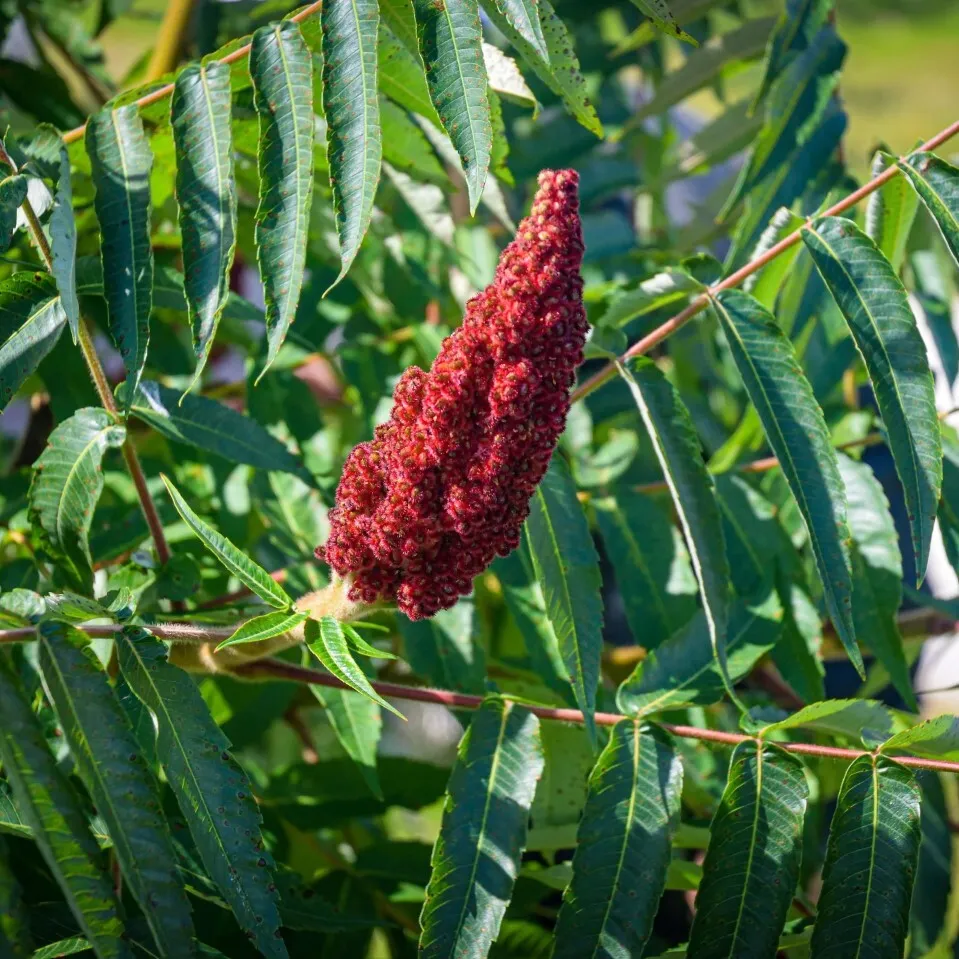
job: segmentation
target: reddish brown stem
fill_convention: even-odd
[[[379,694],[385,697],[436,704],[452,708],[476,709],[483,703],[483,697],[443,690],[385,682],[373,682],[373,686]],[[337,678],[325,672],[284,662],[276,659],[264,659],[239,668],[236,672],[248,678],[267,677],[338,688],[345,686]],[[663,723],[663,727],[678,737],[718,743],[734,746],[757,738],[748,735],[696,727]],[[824,758],[850,761],[873,753],[863,750],[804,743],[783,742],[775,744],[790,752]],[[523,704],[529,711],[543,719],[579,724],[584,722],[583,712],[575,709],[529,705]],[[896,761],[907,766],[954,773],[959,773],[959,763],[912,756],[895,756]],[[594,717],[597,725],[612,726],[629,717],[620,714],[597,712]]]
[[[634,344],[618,359],[608,364],[580,385],[572,394],[572,402],[583,398],[615,376],[617,365],[649,352],[706,308],[718,293],[738,286],[745,280],[801,240],[801,227],[788,235],[759,256],[694,298],[685,308]],[[893,164],[871,180],[826,210],[819,216],[835,216],[841,214],[878,189],[900,172],[898,164]],[[959,133],[959,120],[942,130],[919,147],[917,151],[931,151]]]
[[[172,94],[174,89],[174,84],[170,83],[161,86],[135,101],[135,105],[140,108],[159,102]],[[229,64],[240,60],[249,55],[251,48],[251,43],[246,43],[219,59],[207,61],[208,63],[217,62]],[[298,23],[319,12],[322,7],[322,0],[318,0],[299,11],[288,19]],[[86,128],[85,124],[63,133],[63,138],[66,143],[70,143],[81,138],[84,134]]]

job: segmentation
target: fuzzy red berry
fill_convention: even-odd
[[[428,374],[413,366],[397,382],[390,421],[376,429],[372,440],[356,447],[346,461],[337,492],[328,542],[316,551],[340,576],[352,575],[350,598],[361,602],[392,601],[412,620],[431,616],[471,591],[473,579],[499,555],[505,556],[518,545],[532,493],[544,474],[564,426],[576,367],[581,363],[588,327],[583,306],[580,270],[584,248],[578,209],[578,175],[572,170],[542,171],[530,215],[521,222],[515,240],[503,251],[492,284],[468,302],[463,324],[445,340]]]

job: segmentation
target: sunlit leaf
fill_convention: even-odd
[[[257,595],[270,605],[283,610],[289,609],[293,601],[285,591],[270,575],[226,538],[202,520],[192,509],[166,476],[160,475],[179,514],[208,550],[215,555],[220,563]]]
[[[909,517],[918,582],[924,577],[942,481],[942,452],[933,381],[923,341],[900,279],[872,241],[851,220],[831,217],[818,220],[812,228],[802,230],[803,238],[821,274],[843,314],[869,373],[898,475],[902,483]]]
[[[422,913],[419,952],[422,959],[445,959],[452,954],[467,959],[482,959],[497,934],[512,891],[526,837],[529,811],[543,762],[538,719],[523,707],[491,697],[475,713],[459,747],[457,761],[451,773],[442,823],[433,853],[432,872]]]
[[[302,287],[313,186],[314,119],[312,97],[312,57],[295,22],[286,21],[261,27],[253,36],[249,65],[255,92],[255,106],[260,119],[260,141],[258,149],[260,192],[256,218],[255,240],[266,305],[267,353],[261,376],[274,360],[294,319]]]
[[[802,848],[802,830],[808,792],[804,769],[798,758],[771,744],[751,740],[738,745],[732,756],[726,787],[710,829],[710,840],[696,901],[697,907],[690,936],[689,954],[703,957],[758,956],[775,954],[798,878]]]
[[[578,831],[572,878],[557,919],[555,959],[578,959],[583,955],[621,956],[640,955],[649,936],[664,886],[671,853],[671,840],[679,822],[683,773],[682,764],[668,736],[655,727],[642,724],[637,720],[622,720],[616,725],[590,776],[588,799]]]
[[[80,774],[108,828],[124,880],[142,910],[158,946],[168,954],[188,957],[194,953],[193,930],[188,901],[177,870],[176,853],[162,812],[158,785],[139,753],[138,744],[100,664],[88,646],[88,638],[71,627],[58,623],[46,623],[39,628],[40,652],[39,660],[44,686],[60,720],[63,731]]]
[[[151,206],[150,185],[153,157],[137,108],[132,105],[113,110],[104,108],[87,122],[85,141],[96,191],[95,206],[100,229],[104,287],[111,335],[124,362],[130,390],[135,390],[145,365],[150,334],[150,317],[153,301],[154,262],[151,241]]]
[[[103,487],[102,461],[107,449],[121,446],[127,433],[106,410],[99,408],[83,408],[59,425],[50,436],[46,448],[37,461],[29,496],[31,517],[51,554],[62,560],[74,580],[86,584],[91,576],[91,561],[88,539],[95,508]]]
[[[120,668],[131,690],[154,716],[157,754],[204,865],[245,933],[262,953],[272,959],[285,959],[287,952],[279,933],[278,897],[272,881],[273,858],[262,842],[259,813],[248,778],[229,751],[230,743],[213,720],[191,676],[167,662],[166,648],[141,628],[131,626],[115,637]]]
[[[426,65],[426,74],[432,100],[443,126],[453,143],[461,160],[468,189],[471,212],[475,213],[487,179],[492,147],[492,131],[487,93],[487,78],[482,49],[482,32],[476,0],[445,0],[440,5],[430,0],[414,0],[419,48]]]
[[[848,959],[849,955],[902,956],[907,932],[910,902],[920,843],[920,792],[912,773],[890,759],[865,755],[850,764],[842,784],[831,826],[811,950],[820,959]]]
[[[555,634],[577,703],[584,714],[587,729],[595,742],[594,714],[600,667],[603,607],[599,561],[582,508],[576,496],[576,489],[562,456],[555,455],[545,476],[534,493],[525,527],[525,534],[537,579],[542,591],[546,613]]]
[[[341,259],[341,268],[337,281],[346,275],[358,251],[371,219],[383,152],[377,84],[377,39],[379,12],[377,0],[326,0],[321,11],[323,34],[323,106],[327,122],[327,149]]]
[[[222,63],[187,66],[177,77],[171,104],[172,129],[177,155],[176,193],[183,250],[184,284],[197,364],[193,380],[195,384],[203,372],[229,295],[230,275],[236,241],[237,217],[232,145],[230,68]]]

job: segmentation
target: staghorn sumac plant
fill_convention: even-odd
[[[130,77],[117,73],[116,38],[135,36],[142,21],[122,4],[17,1],[0,10],[0,409],[0,956],[479,957],[939,956],[955,951],[958,722],[931,696],[926,639],[953,633],[958,614],[941,583],[959,561],[959,454],[947,400],[959,347],[950,321],[959,238],[959,173],[946,157],[959,120],[900,157],[878,151],[868,174],[849,144],[841,74],[846,53],[830,0],[762,9],[711,0],[588,4],[542,0],[325,0],[294,10],[171,0]],[[709,87],[720,105],[687,139],[689,98]]]

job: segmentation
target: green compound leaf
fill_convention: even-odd
[[[628,367],[616,364],[628,386],[652,443],[683,530],[705,611],[712,650],[731,697],[735,699],[728,673],[726,652],[730,573],[727,562],[721,518],[712,479],[705,467],[698,438],[690,417],[678,394],[651,360],[640,358]]]
[[[526,839],[528,820],[536,785],[544,765],[538,718],[520,705],[489,697],[474,715],[458,749],[458,756],[450,777],[441,828],[433,850],[431,875],[421,916],[420,959],[483,959],[496,937],[512,891]]]
[[[482,33],[477,0],[414,0],[419,48],[426,66],[426,75],[432,101],[443,125],[461,160],[468,190],[471,213],[475,213],[487,179],[492,150],[492,129],[487,91],[487,76],[482,50]]]
[[[920,790],[911,772],[888,758],[865,755],[855,760],[845,773],[831,827],[817,914],[810,951],[818,959],[847,959],[851,956],[902,957],[908,928],[909,910],[920,845]]]
[[[27,197],[29,181],[26,175],[19,173],[0,179],[0,253],[5,252],[9,249],[17,226],[19,208]]]
[[[680,820],[683,767],[669,736],[657,728],[634,720],[622,720],[614,727],[610,739],[590,775],[588,796],[577,834],[577,846],[572,865],[572,879],[566,891],[556,924],[554,959],[579,959],[584,956],[641,956],[662,896],[671,857],[671,842]]]
[[[404,617],[397,617],[397,624],[404,643],[405,657],[413,671],[438,687],[482,695],[486,689],[486,659],[484,647],[476,635],[474,602],[462,599],[453,606],[427,619],[411,621]]]
[[[197,364],[191,387],[199,380],[208,359],[219,323],[230,293],[229,284],[236,242],[237,214],[232,145],[230,68],[227,64],[213,62],[207,65],[191,64],[177,75],[171,106],[172,130],[176,153],[176,188],[185,272],[184,284]]]
[[[313,187],[313,152],[314,134],[312,57],[296,23],[287,21],[262,27],[253,34],[249,68],[254,87],[254,104],[260,119],[260,139],[258,148],[259,204],[256,213],[255,240],[266,306],[267,356],[257,381],[274,361],[294,319],[303,281]]]
[[[923,203],[936,222],[954,259],[959,263],[959,169],[931,153],[918,151],[899,161],[899,165],[918,194]]]
[[[224,404],[205,396],[192,394],[182,395],[151,380],[142,380],[134,400],[128,403],[131,413],[170,439],[213,453],[234,464],[242,463],[264,470],[295,474],[312,486],[314,480],[302,463],[288,449],[284,444],[254,420]]]
[[[247,556],[225,537],[202,520],[192,509],[164,474],[160,475],[178,513],[210,552],[214,554],[221,564],[268,604],[282,610],[289,610],[294,602],[278,583],[274,581],[266,571]]]
[[[326,716],[340,744],[349,757],[357,764],[364,779],[374,796],[383,801],[384,797],[377,770],[377,749],[382,731],[382,715],[380,706],[363,694],[350,690],[311,685],[310,690],[326,711]]]
[[[696,902],[697,908],[690,936],[689,955],[709,959],[763,957],[774,956],[799,875],[802,846],[802,831],[808,793],[803,764],[795,757],[773,745],[752,740],[737,745],[732,757],[726,788],[710,829],[710,840]]]
[[[918,711],[897,618],[902,599],[902,565],[897,532],[888,501],[881,484],[869,466],[840,454],[839,463],[849,505],[849,524],[853,540],[853,613],[857,635],[873,652],[909,708]]]
[[[20,684],[5,658],[0,659],[0,760],[20,814],[36,840],[43,858],[58,884],[81,929],[100,959],[132,959],[133,954],[125,938],[110,880],[103,868],[103,856],[89,829],[86,816],[75,793],[48,748],[43,730],[28,704]]]
[[[262,615],[249,620],[240,625],[232,635],[217,646],[216,651],[232,646],[262,641],[288,632],[303,623],[308,617],[308,613],[296,612],[289,612],[280,610]]]
[[[378,78],[381,92],[397,104],[413,113],[418,114],[430,120],[438,128],[442,127],[432,103],[416,41],[415,28],[410,0],[406,0],[412,29],[412,48],[402,42],[384,21],[380,23],[378,45]],[[381,6],[381,15],[386,22],[388,16],[385,6]]]
[[[812,229],[803,229],[802,236],[821,275],[844,316],[870,377],[886,430],[887,439],[903,488],[909,517],[918,582],[924,577],[942,482],[942,451],[940,426],[936,410],[933,379],[924,344],[904,288],[894,270],[873,243],[850,219],[830,217],[818,220]]]
[[[19,272],[0,283],[0,412],[11,401],[19,388],[55,346],[67,322],[67,317],[53,279],[44,273]]]
[[[693,37],[681,29],[665,0],[632,0],[633,5],[646,15],[658,31],[688,43],[696,48],[699,44]]]
[[[699,612],[683,629],[650,653],[621,685],[617,694],[617,707],[631,717],[692,705],[708,705],[721,700],[726,686],[713,651],[705,613]],[[739,602],[733,606],[729,622],[726,646],[729,677],[733,682],[749,672],[758,660],[776,644],[783,629],[783,610],[773,591],[763,602],[748,606]]]
[[[362,694],[378,705],[388,710],[401,719],[406,719],[400,712],[376,692],[350,652],[349,643],[339,622],[331,616],[324,616],[318,621],[311,619],[305,623],[305,637],[307,646],[328,671],[345,685]]]
[[[72,202],[71,166],[68,151],[61,141],[59,161],[60,167],[56,194],[49,222],[50,241],[52,257],[52,273],[56,281],[63,309],[69,323],[74,342],[78,342],[80,311],[77,291],[76,262],[77,235]]]
[[[583,711],[587,731],[595,745],[596,735],[594,715],[602,646],[603,602],[601,592],[602,580],[598,559],[586,517],[576,495],[576,488],[565,462],[560,455],[554,455],[548,471],[534,493],[525,527],[525,533],[537,579],[541,588],[547,616],[553,628],[578,706]]]
[[[39,661],[44,686],[55,709],[79,773],[109,831],[125,884],[138,902],[162,954],[188,957],[194,954],[193,931],[189,904],[179,877],[175,850],[161,809],[158,786],[142,755],[126,716],[84,634],[64,623],[48,622],[39,626]]]
[[[856,639],[852,613],[852,583],[845,493],[836,456],[823,415],[790,343],[771,315],[751,295],[730,289],[719,294],[713,303],[748,394],[758,412],[769,443],[780,462],[785,477],[807,527],[825,593],[827,607],[849,657],[861,675],[864,670]]]
[[[955,761],[959,760],[959,717],[943,715],[921,723],[911,728],[898,733],[887,740],[881,747],[882,751],[903,750],[913,754],[939,759]]]
[[[29,921],[20,885],[9,864],[10,852],[6,841],[0,835],[0,953],[13,959],[26,959],[34,954],[32,939],[29,928]]]
[[[382,160],[382,142],[377,76],[377,39],[379,12],[377,0],[327,0],[322,8],[323,50],[323,106],[328,126],[327,150],[341,260],[340,272],[333,286],[345,276],[356,256],[370,223]]]
[[[919,205],[918,196],[910,186],[907,176],[895,176],[869,197],[865,219],[865,232],[874,242],[879,250],[897,272],[904,261],[909,236]],[[875,154],[871,172],[873,177],[878,176],[896,160],[880,151]]]
[[[663,509],[649,497],[620,487],[612,496],[592,501],[593,512],[621,592],[627,620],[635,640],[648,650],[654,649],[689,621],[697,610],[696,596],[697,586],[682,537]]]
[[[546,65],[551,61],[540,17],[538,0],[493,0],[497,12],[524,42],[529,45]]]
[[[95,207],[100,229],[104,292],[108,310],[110,332],[123,360],[130,389],[135,390],[145,365],[149,340],[154,266],[151,238],[151,214],[150,180],[153,158],[136,105],[129,105],[116,110],[104,109],[89,119],[86,128],[85,144],[90,158],[92,178],[96,188]]]
[[[531,69],[548,88],[561,98],[570,114],[584,127],[599,138],[603,138],[603,127],[586,91],[586,83],[574,50],[574,42],[564,23],[558,16],[549,0],[538,0],[540,20],[549,57],[546,63],[535,46],[529,43],[492,4],[487,3],[484,8],[491,21],[506,37]]]
[[[792,714],[785,719],[765,727],[762,732],[763,736],[775,731],[806,729],[836,737],[842,737],[858,743],[864,730],[870,730],[882,735],[888,735],[892,728],[892,715],[887,707],[876,701],[859,699],[846,699],[813,703]]]
[[[85,585],[92,575],[88,537],[95,507],[103,488],[102,459],[108,448],[122,446],[126,436],[125,428],[117,423],[107,411],[101,408],[82,408],[58,426],[49,437],[47,447],[37,461],[29,495],[30,516],[51,554],[60,557],[74,580]]]
[[[271,959],[286,959],[287,952],[279,933],[278,897],[272,882],[273,860],[263,843],[260,828],[261,820],[248,779],[229,751],[230,743],[213,720],[192,677],[167,662],[166,648],[141,628],[129,626],[115,637],[120,669],[131,690],[153,715],[157,754],[204,865],[241,926],[259,951]]]

